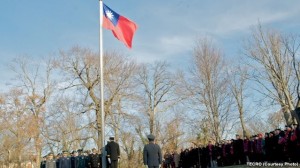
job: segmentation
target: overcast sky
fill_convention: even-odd
[[[151,62],[157,60],[164,60],[168,61],[175,67],[180,65],[185,65],[189,62],[195,40],[200,37],[207,37],[212,38],[223,51],[225,55],[233,57],[238,55],[244,38],[249,38],[250,28],[258,24],[258,20],[264,27],[271,27],[287,33],[299,33],[300,27],[300,0],[294,0],[285,1],[279,0],[187,0],[154,0],[150,1],[140,0],[108,0],[103,2],[116,12],[132,20],[139,26],[133,41],[133,48],[130,50],[126,48],[124,44],[115,39],[110,31],[104,29],[104,50],[116,50],[124,53],[140,62]],[[0,76],[1,80],[0,85],[2,88],[12,75],[6,66],[15,56],[28,55],[37,59],[50,54],[56,52],[60,49],[67,49],[75,45],[92,48],[96,51],[98,50],[99,26],[99,2],[94,0],[0,0]]]

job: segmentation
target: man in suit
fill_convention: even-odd
[[[143,155],[144,164],[146,167],[147,168],[159,168],[162,162],[162,157],[161,148],[156,144],[154,142],[155,137],[151,134],[147,136],[148,140],[149,140],[149,144],[148,144],[144,146]]]
[[[109,140],[111,141],[107,144],[106,148],[107,152],[107,156],[109,164],[110,164],[110,168],[117,168],[118,166],[118,161],[120,157],[120,151],[119,144],[114,141],[114,137],[110,137]]]

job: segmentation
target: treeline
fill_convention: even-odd
[[[245,136],[272,129],[285,123],[289,125],[300,120],[297,110],[300,105],[299,100],[299,50],[300,43],[298,35],[289,35],[270,29],[264,29],[259,25],[244,43],[244,47],[239,57],[227,56],[209,39],[205,38],[196,40],[188,69],[173,69],[167,62],[139,63],[119,52],[108,52],[104,54],[104,103],[106,135],[114,135],[122,149],[122,168],[142,165],[141,154],[143,145],[147,142],[145,135],[151,133],[156,135],[158,144],[162,147],[163,151],[170,150],[175,150],[192,145],[208,144],[209,139],[218,142],[238,132]],[[51,152],[56,154],[60,151],[70,151],[80,149],[88,149],[100,147],[101,137],[101,129],[100,96],[99,54],[90,49],[77,46],[66,50],[62,50],[58,53],[43,60],[35,60],[28,57],[19,57],[12,61],[10,68],[15,74],[13,81],[0,98],[0,165],[18,164],[19,168],[22,163],[29,161],[39,164],[42,156]],[[262,120],[262,116],[265,111],[273,111]]]

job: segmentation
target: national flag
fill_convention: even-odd
[[[129,48],[133,47],[132,46],[132,42],[133,36],[137,28],[137,25],[133,22],[126,18],[120,15],[111,9],[103,3],[103,22],[102,26],[107,29],[112,30],[113,33],[116,38],[121,41]]]

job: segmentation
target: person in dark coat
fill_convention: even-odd
[[[42,159],[42,160],[40,164],[40,168],[45,168],[46,166],[46,157],[45,155]]]
[[[57,154],[57,155],[55,159],[56,159],[56,167],[59,168],[59,161],[61,157],[61,153]]]
[[[172,158],[171,154],[167,151],[164,155],[164,162],[165,168],[171,168]]]
[[[56,159],[55,161],[53,153],[49,153],[47,158],[45,168],[56,168]]]
[[[217,152],[214,145],[213,145],[211,141],[209,141],[209,143],[206,148],[206,153],[207,151],[206,157],[207,155],[207,160],[209,161],[208,163],[209,167],[217,167]]]
[[[89,164],[90,168],[100,168],[101,166],[101,159],[99,154],[98,154],[96,149],[94,148],[93,147],[92,152],[89,156]]]
[[[73,151],[72,153],[71,160],[71,168],[78,168],[78,161],[79,163],[78,152],[77,151]]]
[[[292,160],[292,161],[294,160],[300,163],[300,156],[299,158],[300,154],[300,126],[299,124],[295,124],[293,125],[294,129],[294,132],[295,134],[293,138],[294,138],[296,146],[295,157],[297,157]]]
[[[300,145],[299,141],[300,139],[300,131],[298,125],[299,124],[293,124],[292,129],[291,138],[290,136],[291,148],[292,148],[291,153],[291,162],[300,162],[299,156],[300,154],[300,147],[299,149]]]
[[[244,146],[243,141],[237,133],[236,138],[233,143],[234,153],[235,166],[236,165],[244,164],[246,163],[246,159],[243,157],[245,156],[244,153]]]
[[[68,152],[67,151],[63,151],[63,155],[59,160],[59,168],[71,168],[71,160],[68,156]]]
[[[111,167],[109,168],[117,168],[118,166],[118,161],[120,157],[120,151],[119,144],[114,141],[114,137],[110,137],[109,139],[110,141],[107,145],[107,155],[108,161]]]
[[[143,153],[143,157],[144,165],[149,168],[159,168],[162,163],[162,157],[161,148],[156,144],[154,142],[155,137],[151,134],[147,136],[148,140],[149,140],[149,144],[145,145],[144,148]]]
[[[84,154],[82,149],[79,149],[78,152],[78,157],[77,155],[78,161],[77,168],[87,168],[86,163],[86,156]]]
[[[269,138],[268,143],[267,141],[269,147],[270,147],[269,149],[270,151],[268,155],[269,161],[269,162],[273,162],[275,161],[275,157],[274,156],[276,147],[274,139],[275,139],[274,134],[275,136],[275,132],[274,131],[270,131],[272,132],[269,132]]]
[[[91,151],[90,150],[86,150],[86,152],[85,150],[83,155],[85,156],[85,164],[86,168],[90,168],[91,167],[90,158]]]
[[[263,138],[261,133],[259,133],[256,138],[255,149],[256,161],[258,162],[262,162],[263,160],[263,151],[264,153],[263,148]]]

